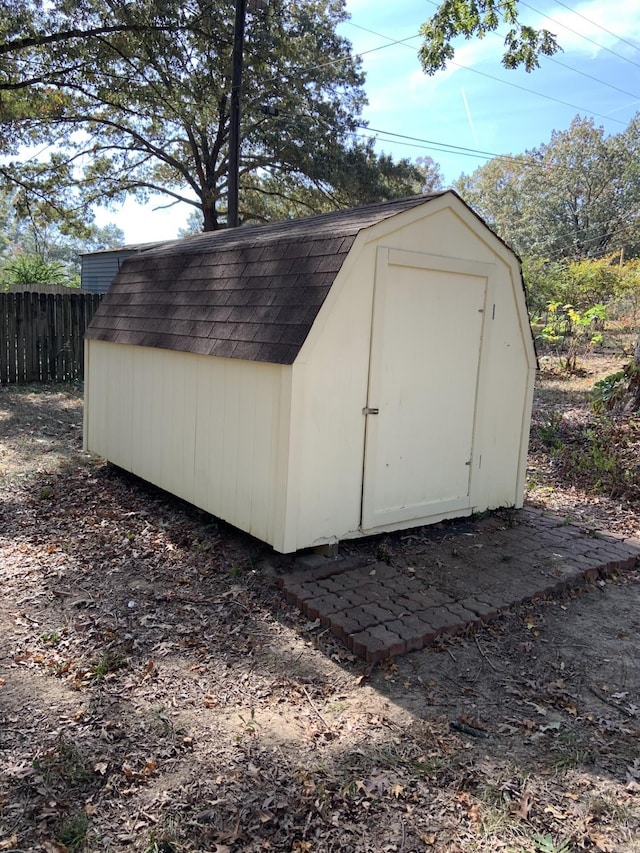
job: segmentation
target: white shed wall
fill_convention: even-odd
[[[291,471],[288,522],[286,539],[288,551],[345,538],[349,532],[357,536],[360,522],[365,421],[362,409],[366,405],[370,350],[372,300],[375,271],[375,248],[359,253],[352,250],[329,294],[294,365],[291,443]]]
[[[127,470],[256,536],[282,551],[284,522],[290,411],[291,367],[217,358],[163,350],[86,341],[86,389],[84,435],[85,447]]]
[[[461,204],[453,211],[448,200],[429,204],[428,210],[414,209],[370,229],[359,236],[294,365],[289,506],[286,551],[361,535],[362,482],[366,419],[361,412],[367,404],[376,255],[379,247],[474,262],[491,267],[487,291],[479,375],[471,480],[471,505],[467,511],[442,509],[436,514],[408,523],[380,525],[379,531],[406,527],[500,506],[520,506],[522,502],[535,358],[517,263],[509,251]],[[433,370],[446,371],[448,366],[439,353],[434,353]],[[415,382],[420,384],[419,364],[406,367],[416,371]]]
[[[292,367],[88,341],[86,347],[85,447],[128,470],[252,534],[283,552],[362,535],[362,494],[367,421],[362,409],[370,403],[372,334],[375,295],[382,257],[388,271],[400,263],[403,277],[428,275],[429,263],[446,270],[446,258],[461,262],[448,266],[483,281],[484,308],[473,307],[481,316],[477,386],[468,500],[463,511],[442,506],[427,517],[394,522],[389,514],[375,531],[392,530],[499,506],[521,505],[535,359],[517,264],[512,254],[459,202],[450,196],[409,210],[360,233]],[[420,354],[421,364],[407,364],[406,388],[420,387],[425,358]],[[429,369],[447,372],[447,359],[434,351]],[[469,357],[469,350],[456,353],[456,328],[451,329],[451,357]],[[405,333],[404,322],[390,326],[397,337]],[[440,430],[440,443],[447,432]]]

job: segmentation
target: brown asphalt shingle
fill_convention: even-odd
[[[287,364],[293,363],[359,231],[383,220],[438,197],[439,193],[261,226],[252,226],[198,235],[137,254],[126,260],[94,317],[87,333],[89,339],[233,358]]]

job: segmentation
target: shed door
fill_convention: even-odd
[[[362,526],[364,530],[461,510],[471,506],[470,491],[475,413],[486,293],[491,266],[435,256],[379,248],[376,274],[368,399],[368,409],[379,412],[367,414],[363,487]]]

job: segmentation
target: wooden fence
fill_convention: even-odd
[[[25,293],[0,293],[0,384],[80,380],[84,378],[84,333],[101,299],[101,295],[86,293],[60,294],[23,292]]]

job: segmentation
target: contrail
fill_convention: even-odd
[[[471,130],[475,145],[479,146],[478,138],[475,129],[473,122],[465,93],[464,88],[461,88],[461,92],[464,104],[465,109]]]

